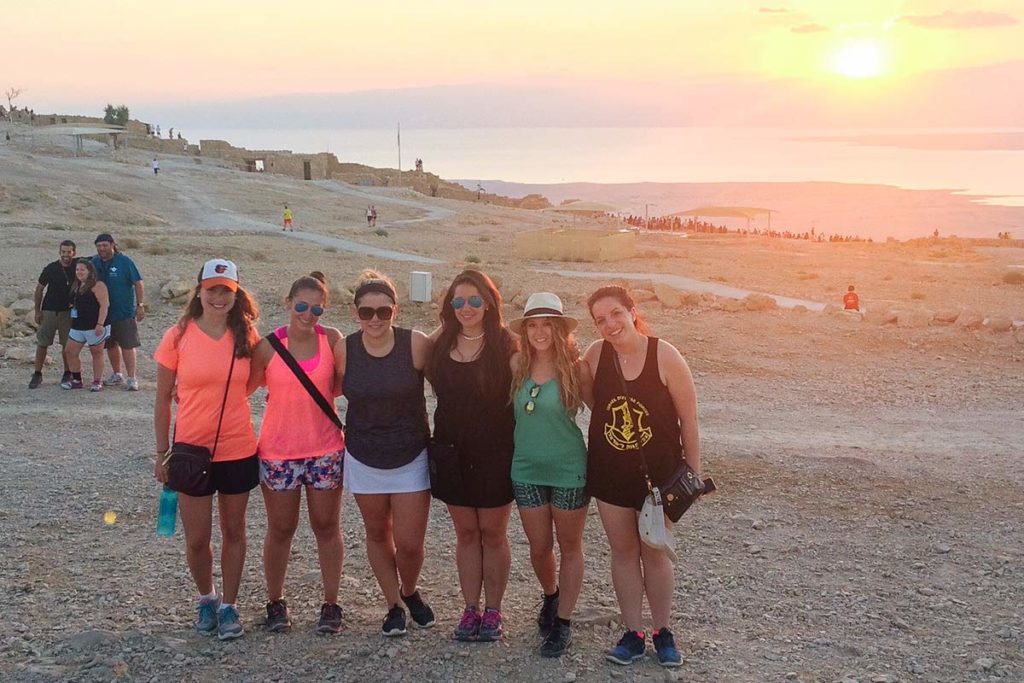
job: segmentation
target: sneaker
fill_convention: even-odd
[[[572,641],[570,625],[556,621],[552,626],[545,638],[540,648],[540,654],[544,657],[558,657],[567,651]]]
[[[341,608],[336,604],[328,603],[324,603],[321,609],[320,616],[317,628],[317,633],[328,634],[336,634],[341,631],[343,614]]]
[[[85,386],[81,380],[71,379],[66,382],[62,382],[60,386],[63,389],[71,390],[72,389],[81,389]]]
[[[477,636],[477,640],[483,642],[491,642],[500,640],[503,634],[502,625],[502,618],[499,610],[492,608],[486,608],[482,616],[479,630]]]
[[[417,589],[412,595],[406,596],[401,596],[403,601],[408,609],[414,624],[419,628],[424,629],[429,628],[435,625],[435,616],[432,610],[422,599]]]
[[[137,379],[138,378],[130,377],[126,379],[126,391],[139,391],[139,383]]]
[[[406,615],[405,610],[396,604],[390,608],[384,621],[382,628],[382,635],[389,637],[400,636],[406,634]]]
[[[42,381],[42,372],[34,372],[31,377],[28,387],[30,389],[36,389],[41,385]]]
[[[271,632],[280,632],[287,631],[291,626],[290,614],[285,599],[268,602],[266,606],[267,617],[266,624],[266,629]]]
[[[124,383],[125,379],[123,374],[118,372],[113,372],[103,381],[103,385],[110,386],[118,385]]]
[[[237,610],[233,607],[229,606],[222,606],[219,610],[217,615],[218,621],[217,632],[218,630],[218,639],[223,641],[241,637],[244,633]]]
[[[625,632],[615,647],[606,654],[606,659],[611,662],[622,665],[628,665],[642,658],[645,652],[645,639],[643,635],[637,632],[629,630]]]
[[[467,606],[464,611],[459,623],[456,627],[453,634],[454,639],[460,641],[470,641],[475,640],[479,631],[481,622],[481,617],[476,606]]]
[[[70,371],[66,370],[65,370],[62,375],[60,382],[70,381],[72,379],[72,375]]]
[[[90,386],[90,392],[99,392],[103,390],[103,384],[101,380],[94,380]]]
[[[200,599],[197,609],[197,619],[195,623],[195,628],[197,632],[203,635],[210,635],[217,631],[218,625],[217,613],[220,605],[220,597],[210,599]]]
[[[675,644],[673,635],[667,627],[664,627],[653,634],[652,638],[659,664],[664,667],[679,667],[682,663],[682,657]]]
[[[554,595],[543,595],[542,603],[537,620],[540,633],[545,637],[550,632],[556,620],[559,603],[559,596],[557,590]]]

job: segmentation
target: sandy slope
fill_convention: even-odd
[[[424,266],[288,239],[277,231],[282,203],[293,206],[298,230],[441,260],[430,268],[439,288],[473,255],[501,281],[507,298],[545,288],[558,292],[581,318],[580,300],[603,280],[560,277],[561,264],[523,264],[512,256],[512,233],[549,223],[543,214],[432,199],[399,190],[358,189],[246,174],[188,160],[163,159],[156,179],[141,156],[123,164],[95,157],[76,160],[0,147],[0,304],[28,295],[39,270],[68,236],[87,254],[96,231],[111,229],[129,248],[145,276],[152,313],[143,326],[143,392],[62,392],[50,367],[43,388],[29,393],[25,362],[0,361],[0,450],[5,467],[0,499],[0,535],[6,547],[0,577],[7,618],[0,622],[0,678],[7,680],[324,680],[657,680],[665,674],[649,660],[625,670],[604,663],[600,654],[619,637],[605,541],[595,513],[587,527],[588,570],[572,654],[554,663],[536,657],[532,622],[538,595],[518,521],[513,516],[514,567],[505,605],[509,636],[502,645],[465,647],[447,639],[459,611],[453,537],[444,507],[433,508],[422,589],[438,611],[439,628],[386,643],[376,633],[383,608],[365,559],[358,513],[346,496],[345,633],[333,640],[313,637],[319,578],[311,534],[304,528],[296,539],[287,585],[297,626],[288,636],[270,637],[259,628],[263,598],[259,552],[264,523],[259,495],[250,506],[250,553],[241,602],[249,635],[227,646],[191,634],[191,590],[179,537],[168,542],[153,535],[157,490],[150,473],[153,346],[178,311],[158,300],[155,286],[172,277],[192,277],[201,261],[213,255],[233,258],[264,308],[264,330],[285,321],[280,299],[292,279],[316,267],[342,286],[371,264],[401,280]],[[794,311],[728,313],[709,302],[672,311],[653,302],[643,305],[656,332],[679,346],[694,370],[699,392],[705,458],[722,491],[680,524],[676,632],[687,658],[681,677],[698,681],[960,681],[1024,679],[1024,630],[1021,520],[1024,516],[1024,430],[1020,426],[1024,349],[1018,335],[952,327],[900,328]],[[854,281],[868,306],[903,308],[973,307],[985,315],[1024,318],[1024,288],[1001,283],[1006,267],[1024,262],[1021,250],[976,248],[952,242],[916,245],[836,245],[726,238],[682,240],[653,236],[641,238],[640,256],[613,265],[619,272],[660,272],[828,304]],[[409,304],[401,311],[401,323],[430,329],[437,316],[429,304]],[[365,204],[376,203],[386,237],[366,230]],[[343,306],[336,305],[326,319],[347,332],[356,328]],[[0,340],[3,350],[32,350],[28,338]],[[609,264],[568,264],[572,270],[609,271]],[[579,333],[585,344],[596,335],[584,318]],[[110,509],[119,515],[112,527],[101,520]]]

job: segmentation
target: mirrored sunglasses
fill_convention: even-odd
[[[525,404],[524,409],[527,415],[531,414],[535,411],[536,405],[535,400],[539,394],[541,389],[541,385],[534,385],[529,392],[530,400]]]
[[[374,315],[381,321],[391,320],[394,312],[393,307],[389,306],[372,307],[366,306],[361,306],[357,308],[357,315],[360,320],[367,321],[373,319]]]
[[[451,305],[455,310],[460,310],[468,303],[473,308],[480,309],[484,304],[484,303],[481,297],[474,295],[467,298],[461,297],[452,298]]]
[[[319,317],[323,314],[325,309],[319,305],[310,306],[308,303],[299,301],[293,305],[293,310],[297,313],[304,313],[308,310],[315,316]]]

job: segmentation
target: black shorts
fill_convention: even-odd
[[[217,493],[230,495],[246,493],[259,486],[259,457],[255,454],[246,458],[212,463],[210,488],[203,495],[211,495]]]
[[[133,318],[110,322],[110,336],[106,343],[105,348],[110,348],[117,345],[123,349],[133,349],[139,347],[141,344],[138,333],[137,321]]]

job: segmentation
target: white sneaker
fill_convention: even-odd
[[[130,377],[126,381],[126,387],[127,391],[139,391],[139,383],[137,379],[138,378]]]
[[[123,374],[121,373],[112,372],[107,378],[103,380],[103,384],[107,386],[111,386],[118,385],[124,383],[125,379]]]

